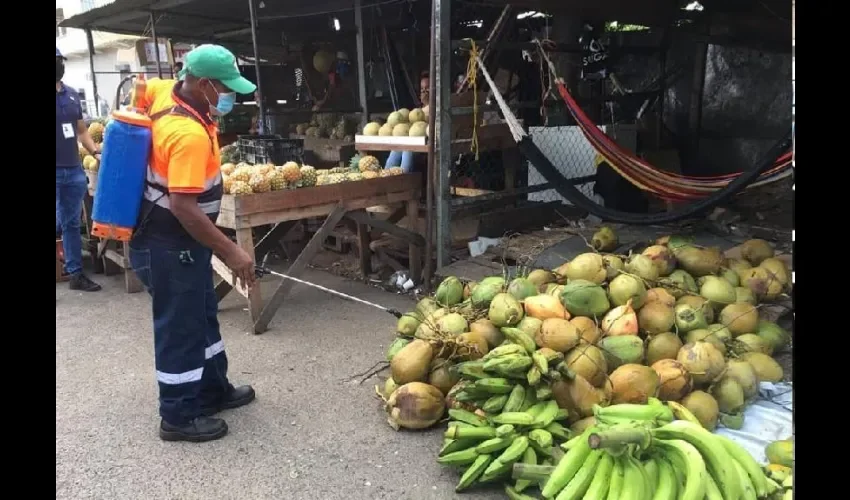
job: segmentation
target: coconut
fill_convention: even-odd
[[[703,391],[698,390],[692,392],[683,398],[680,403],[692,413],[700,422],[705,429],[712,431],[716,428],[719,412],[718,404],[714,397]]]
[[[491,276],[485,278],[481,280],[479,284],[484,285],[494,285],[498,287],[503,292],[506,285],[506,282],[504,278],[500,276]]]
[[[646,288],[642,280],[628,274],[620,274],[609,283],[609,296],[613,305],[618,306],[624,305],[631,300],[632,307],[636,309],[640,309],[646,301]]]
[[[776,258],[772,257],[764,260],[757,266],[765,269],[777,280],[784,286],[787,286],[790,280],[789,279],[788,269],[783,261]]]
[[[529,273],[526,279],[533,284],[538,287],[556,281],[555,276],[549,271],[541,269],[535,269]]]
[[[398,387],[398,384],[390,377],[385,381],[382,393],[385,398],[389,398],[392,394]]]
[[[764,339],[756,334],[752,333],[749,333],[740,335],[735,339],[741,343],[736,345],[740,348],[747,352],[758,352],[766,354],[770,356],[773,352],[772,346]]]
[[[745,287],[735,287],[736,297],[736,302],[741,303],[748,303],[754,306],[758,304],[757,298],[753,292],[749,288]]]
[[[638,320],[635,312],[631,305],[631,299],[625,305],[614,308],[606,314],[601,323],[601,329],[604,334],[609,336],[628,335],[638,335]]]
[[[594,416],[589,416],[576,421],[570,427],[570,431],[572,431],[573,435],[579,435],[583,434],[585,430],[598,424]]]
[[[701,341],[708,342],[713,345],[725,356],[727,351],[726,346],[723,340],[713,334],[711,330],[707,328],[702,328],[688,331],[685,336],[685,343],[691,343]]]
[[[577,346],[567,352],[564,361],[568,368],[577,374],[582,376],[594,386],[599,388],[604,382],[608,372],[607,362],[603,352],[597,346],[580,341]]]
[[[565,285],[549,284],[545,286],[547,287],[546,291],[544,292],[546,295],[550,295],[554,297],[560,298],[560,297],[563,292]],[[606,298],[607,301],[607,295]]]
[[[412,338],[423,319],[423,317],[415,311],[406,313],[399,318],[396,327],[396,332],[400,335]]]
[[[492,300],[489,307],[488,317],[493,324],[498,327],[514,326],[521,320],[524,315],[522,305],[510,295],[506,293],[499,293]]]
[[[687,395],[693,389],[693,381],[691,376],[682,364],[673,359],[662,359],[652,364],[651,368],[657,373],[659,380],[658,399],[665,401],[678,401]]]
[[[441,419],[445,410],[444,396],[439,389],[429,384],[418,382],[413,382],[400,386],[389,398],[386,405],[390,425],[395,428],[418,429],[424,429],[431,426]]]
[[[726,268],[722,268],[720,272],[719,276],[727,281],[734,287],[738,287],[740,284],[740,279],[736,271]]]
[[[605,265],[607,279],[610,280],[620,274],[620,272],[624,270],[625,266],[623,260],[618,256],[609,254],[603,256],[603,260]]]
[[[676,334],[669,332],[651,336],[647,342],[646,351],[646,360],[647,364],[652,365],[661,360],[666,359],[675,360],[679,351],[683,345],[682,341]]]
[[[599,317],[611,308],[606,292],[602,287],[594,283],[584,280],[571,280],[569,284],[565,285],[560,295],[560,299],[564,306],[572,315],[592,317]]]
[[[659,388],[659,379],[658,375],[652,368],[638,364],[624,364],[616,369],[611,373],[610,378],[612,385],[612,404],[621,404],[625,403],[640,404],[647,404],[649,397],[655,397]]]
[[[725,413],[735,413],[741,409],[745,403],[745,396],[742,388],[735,378],[724,376],[710,388],[709,392],[714,397],[718,404],[719,411]]]
[[[646,303],[640,310],[637,317],[640,329],[650,335],[666,332],[670,331],[675,323],[675,319],[673,307],[660,302],[655,301]]]
[[[542,324],[542,320],[528,316],[524,316],[520,322],[515,327],[523,331],[533,338],[538,334],[541,328]]]
[[[543,321],[538,333],[534,336],[536,344],[540,347],[547,347],[559,352],[566,352],[578,345],[580,338],[579,330],[567,320],[559,318],[548,318]]]
[[[427,380],[429,369],[434,353],[433,349],[429,342],[419,339],[415,339],[400,350],[393,358],[390,363],[392,377],[398,384],[403,385],[407,383]]]
[[[391,361],[400,350],[410,343],[411,340],[405,338],[397,337],[390,345],[387,350],[386,355],[386,360]]]
[[[771,301],[777,298],[783,291],[783,284],[767,269],[760,267],[757,267],[744,271],[741,276],[742,285],[750,289],[756,297],[758,299],[767,301]]]
[[[680,269],[674,271],[667,277],[659,280],[659,284],[667,290],[670,294],[676,298],[680,298],[688,293],[696,293],[698,290],[694,278],[686,271]]]
[[[483,318],[477,320],[470,324],[469,328],[470,332],[476,333],[486,340],[489,348],[494,348],[500,345],[504,342],[505,338],[501,331],[488,319]]]
[[[686,333],[692,330],[706,328],[708,324],[702,309],[693,306],[689,304],[682,303],[676,305],[674,309],[674,321],[679,333]]]
[[[717,276],[705,276],[703,282],[700,287],[700,295],[709,300],[713,307],[717,308],[721,308],[726,305],[734,303],[737,297],[734,289],[735,287],[727,281]]]
[[[424,318],[417,329],[414,335],[417,337],[429,336],[435,334],[439,328],[439,320],[449,313],[447,309],[442,308],[434,311]]]
[[[645,304],[646,305],[652,302],[658,302],[671,308],[672,309],[675,305],[677,299],[665,289],[660,287],[648,289]]]
[[[660,276],[658,267],[656,266],[651,258],[645,255],[639,254],[632,256],[625,265],[626,272],[636,275],[646,281],[653,282],[657,280]]]
[[[708,329],[711,333],[714,336],[725,343],[733,339],[732,333],[723,325],[719,323],[713,323],[708,326]]]
[[[719,319],[721,324],[727,327],[733,336],[736,336],[756,331],[759,319],[758,310],[753,305],[746,303],[733,303],[728,305],[721,310]]]
[[[445,307],[455,305],[459,303],[463,300],[463,284],[459,279],[453,276],[449,276],[442,281],[435,292],[435,298],[437,303]]]
[[[595,253],[585,253],[575,257],[573,260],[564,264],[554,271],[557,274],[566,277],[571,280],[583,279],[594,283],[601,284],[607,277],[607,273],[604,266],[604,262],[601,256]]]
[[[452,364],[451,362],[441,358],[435,358],[430,365],[430,371],[428,383],[440,390],[443,395],[446,396],[453,386],[459,381],[460,377],[451,370]]]
[[[790,334],[775,323],[765,320],[760,320],[757,325],[756,334],[767,342],[771,346],[772,352],[778,352],[785,348],[790,341]]]
[[[507,292],[517,300],[522,301],[528,297],[538,294],[538,288],[531,282],[525,278],[515,278],[510,284],[507,289]]]
[[[675,257],[668,247],[661,245],[654,245],[645,249],[641,254],[650,258],[657,269],[659,276],[666,276],[673,272],[676,267],[676,259]]]
[[[485,337],[481,334],[470,332],[466,332],[458,335],[457,340],[464,344],[474,348],[467,358],[474,360],[481,358],[489,352],[489,345]]]
[[[470,297],[473,290],[474,290],[478,283],[475,281],[470,281],[465,284],[463,294],[463,299],[466,300]]]
[[[727,258],[724,264],[725,267],[735,272],[740,275],[741,271],[752,268],[752,265],[747,261],[743,259]]]
[[[743,391],[745,399],[749,399],[755,397],[758,393],[758,377],[752,365],[745,361],[738,359],[732,359],[727,362],[726,372],[724,377],[729,377],[735,379],[738,383]]]
[[[543,320],[550,318],[557,318],[568,319],[571,317],[569,313],[564,307],[558,298],[545,294],[541,294],[526,298],[523,303],[524,310],[526,315]]]
[[[754,266],[757,266],[766,259],[774,256],[774,250],[771,245],[767,241],[760,239],[752,239],[743,243],[740,247],[740,254],[744,259]]]
[[[644,343],[638,336],[632,335],[626,335],[622,336],[616,336],[606,337],[599,341],[598,346],[604,353],[609,370],[615,369],[625,364],[641,363],[644,358]]]
[[[581,339],[592,344],[596,344],[602,334],[602,333],[597,324],[593,319],[587,317],[579,316],[571,319],[570,322],[572,324],[578,329]]]
[[[698,248],[690,245],[686,245],[675,249],[674,254],[678,260],[679,266],[693,276],[697,277],[716,274],[719,271],[724,259],[719,249],[715,248]]]
[[[693,307],[701,310],[707,322],[712,323],[715,317],[714,309],[711,306],[707,299],[697,295],[686,295],[677,300],[677,304],[687,304]]]
[[[607,406],[609,400],[605,391],[595,388],[590,382],[580,375],[577,375],[574,380],[563,379],[552,382],[552,396],[560,408],[566,409],[570,415],[580,418],[586,418],[593,415],[593,405]]]
[[[470,299],[473,307],[481,309],[488,307],[495,296],[502,292],[502,287],[497,284],[492,282],[488,283],[481,282],[475,287],[470,296]]]
[[[439,305],[430,297],[427,297],[420,300],[417,304],[414,311],[424,318],[428,316],[435,311],[439,309]]]
[[[458,335],[464,332],[468,331],[469,327],[468,323],[464,317],[458,313],[450,313],[437,320],[437,328],[442,332],[454,335]]]
[[[739,358],[751,364],[760,382],[769,382],[776,383],[781,381],[784,375],[782,367],[771,357],[763,353],[757,352],[746,352]]]
[[[609,227],[603,226],[595,233],[593,235],[591,239],[591,246],[598,251],[613,251],[617,247],[619,242],[618,237],[614,231]]]
[[[725,367],[725,361],[723,355],[715,346],[708,342],[700,341],[686,344],[680,349],[676,359],[689,371],[696,385],[708,384],[715,380],[723,371]]]

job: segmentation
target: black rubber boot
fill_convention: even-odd
[[[225,409],[234,409],[248,404],[254,400],[256,395],[254,390],[249,384],[237,387],[233,387],[229,393],[216,405],[202,408],[202,415],[211,416]]]
[[[196,418],[184,426],[174,426],[162,420],[160,426],[159,435],[162,440],[167,441],[205,442],[219,439],[226,435],[228,431],[228,427],[226,423],[223,419],[202,416]]]
[[[79,273],[70,277],[69,286],[71,290],[90,292],[100,291],[102,287],[90,279],[83,273]]]

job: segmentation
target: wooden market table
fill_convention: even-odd
[[[299,277],[320,248],[324,240],[343,218],[347,217],[357,223],[361,267],[366,268],[371,257],[369,232],[371,227],[401,236],[409,242],[410,271],[415,281],[421,275],[422,252],[425,242],[423,235],[395,226],[387,221],[372,219],[365,209],[379,205],[404,204],[407,217],[412,222],[418,220],[422,178],[420,174],[406,174],[374,179],[240,196],[224,195],[217,225],[236,231],[236,243],[258,262],[299,220],[325,216],[325,221],[287,271],[288,276]],[[247,291],[241,286],[236,287],[237,291],[247,299],[248,309],[254,332],[259,334],[264,332],[294,284],[291,280],[282,280],[270,299],[263,302],[259,285]],[[233,289],[233,274],[218,257],[213,256],[213,269],[223,280],[216,285],[216,292],[220,301]],[[273,224],[273,229],[264,235],[255,246],[252,228]]]

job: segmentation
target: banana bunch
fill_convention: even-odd
[[[443,444],[436,461],[442,465],[460,468],[463,472],[456,488],[457,493],[479,483],[489,483],[510,478],[514,463],[519,463],[530,466],[550,465],[564,454],[558,446],[570,439],[570,431],[561,424],[568,416],[567,412],[559,407],[554,400],[536,402],[526,409],[520,410],[525,397],[515,394],[513,387],[510,394],[502,394],[518,401],[515,411],[504,411],[486,418],[462,409],[449,409],[450,420]],[[528,480],[518,480],[511,488],[517,496],[533,482]]]
[[[777,485],[776,490],[769,498],[772,500],[793,500],[793,473],[792,468],[781,464],[770,463],[763,468],[765,475],[774,486]]]
[[[514,466],[511,477],[539,483],[543,498],[559,500],[583,499],[654,500],[749,500],[774,498],[777,493],[786,495],[782,485],[769,478],[748,452],[733,441],[705,430],[701,425],[684,420],[668,421],[669,415],[659,408],[661,402],[644,405],[615,405],[603,409],[607,414],[597,414],[598,424],[561,445],[566,452],[554,467],[530,467],[520,464]],[[626,415],[637,417],[628,422]],[[639,406],[646,406],[651,410],[640,410]],[[616,423],[608,425],[603,420]]]

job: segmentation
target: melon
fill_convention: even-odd
[[[425,137],[426,135],[427,123],[423,121],[419,121],[412,124],[409,129],[409,137]]]
[[[402,137],[408,136],[410,129],[410,125],[406,123],[398,123],[393,127],[392,134],[393,136]]]
[[[412,123],[419,122],[425,122],[426,118],[427,118],[425,113],[421,108],[416,108],[411,110],[408,116],[408,120]]]
[[[370,122],[364,127],[363,131],[363,135],[370,136],[377,136],[381,127],[381,125],[376,122]]]

